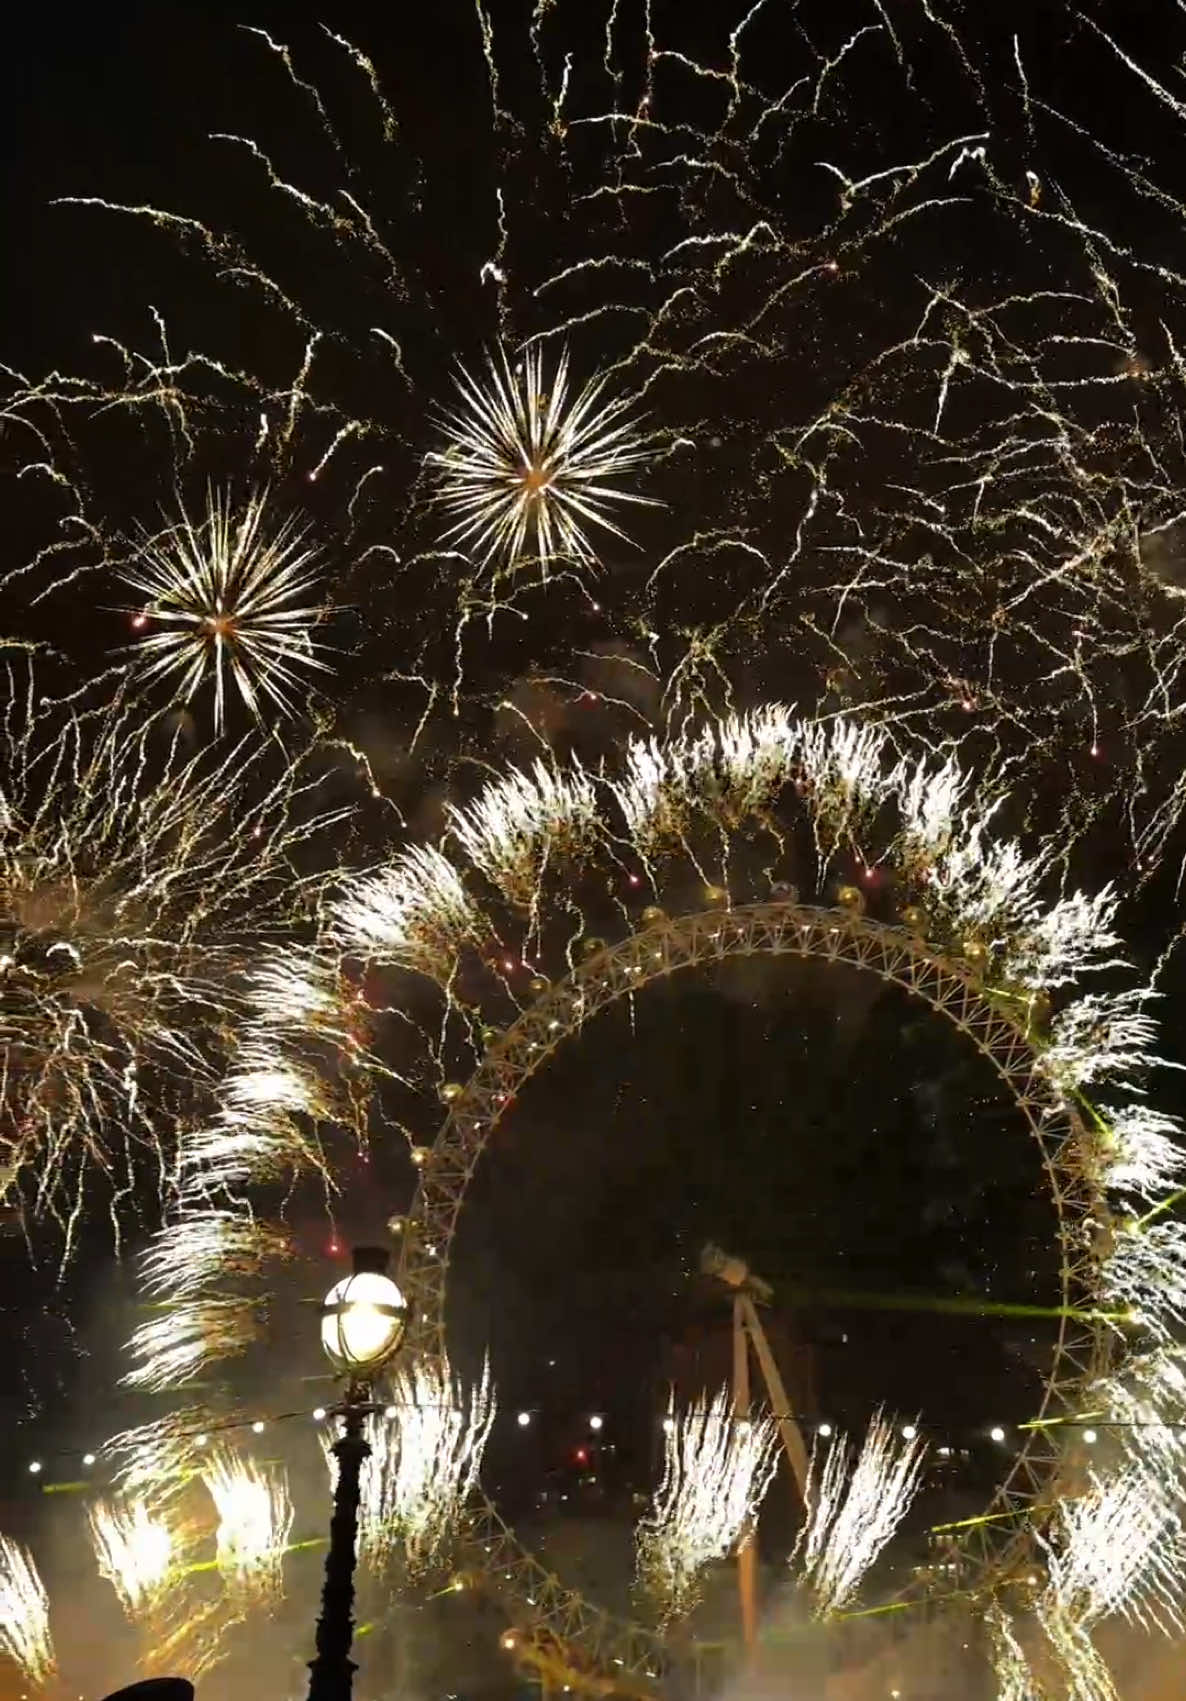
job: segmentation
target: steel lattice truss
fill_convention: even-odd
[[[872,921],[851,910],[764,903],[656,921],[612,946],[595,947],[565,980],[552,984],[488,1049],[479,1067],[457,1097],[423,1167],[405,1236],[400,1278],[409,1302],[411,1351],[444,1356],[447,1278],[452,1240],[470,1180],[497,1125],[523,1085],[561,1045],[606,1007],[660,977],[744,954],[810,957],[861,968],[919,998],[953,1023],[992,1062],[1035,1140],[1053,1201],[1061,1263],[1062,1319],[1036,1422],[981,1523],[972,1528],[963,1546],[973,1588],[989,1588],[1028,1560],[1033,1534],[1061,1493],[1057,1429],[1043,1427],[1077,1411],[1080,1388],[1107,1370],[1112,1337],[1098,1311],[1098,1263],[1092,1235],[1104,1204],[1080,1157],[1089,1142],[1081,1118],[1043,1073],[1033,1039],[1015,1003],[993,995],[970,962],[939,954],[921,935]],[[608,1616],[565,1587],[520,1545],[489,1502],[482,1500],[468,1532],[475,1557],[511,1607],[521,1632],[570,1647],[576,1666],[636,1686],[657,1678],[670,1664],[670,1652],[657,1634]]]

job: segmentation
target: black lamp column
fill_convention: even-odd
[[[316,1658],[309,1663],[310,1675],[308,1701],[350,1701],[355,1663],[349,1658],[353,1633],[354,1577],[362,1463],[372,1452],[363,1434],[365,1417],[370,1409],[369,1390],[364,1384],[351,1382],[343,1405],[344,1432],[332,1449],[338,1464],[329,1550],[326,1561],[322,1597],[322,1611],[316,1627]]]

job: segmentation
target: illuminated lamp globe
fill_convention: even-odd
[[[966,960],[974,962],[983,961],[987,955],[987,947],[982,941],[973,937],[962,941],[962,954]]]
[[[534,996],[541,996],[549,991],[550,983],[546,976],[536,975],[530,978],[528,982],[528,989]]]
[[[798,904],[800,895],[797,886],[791,882],[780,880],[772,883],[771,888],[771,899],[777,903]]]
[[[921,933],[925,928],[927,918],[926,913],[919,905],[907,905],[901,912],[900,918],[903,926],[912,932]]]
[[[502,1036],[502,1032],[499,1028],[487,1025],[482,1027],[479,1034],[482,1044],[486,1047],[490,1047],[499,1041]]]
[[[666,912],[658,905],[648,905],[641,911],[640,920],[643,925],[647,927],[660,925],[668,919]]]
[[[321,1339],[326,1355],[339,1373],[367,1375],[379,1369],[398,1348],[404,1332],[407,1310],[403,1294],[387,1273],[388,1254],[385,1248],[355,1248],[353,1273],[334,1285],[324,1301],[321,1318]]]
[[[456,1101],[464,1092],[463,1084],[453,1081],[447,1081],[439,1087],[439,1097],[443,1103],[450,1104]]]
[[[582,955],[586,958],[591,958],[606,949],[606,941],[598,936],[590,936],[583,940],[580,947]]]
[[[713,907],[727,906],[729,902],[729,891],[721,885],[708,884],[703,887],[703,898],[706,903]]]
[[[861,914],[865,906],[864,894],[858,888],[852,885],[846,884],[840,886],[836,893],[836,901],[838,906],[855,914]]]

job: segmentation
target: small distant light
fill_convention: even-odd
[[[636,887],[640,884],[640,876],[635,873],[631,873],[628,877],[628,881],[631,886]]]
[[[397,1416],[397,1409],[395,1405],[388,1405],[384,1411],[385,1419],[392,1420]]]
[[[96,1454],[89,1452],[83,1455],[83,1461],[84,1466],[93,1466],[96,1461]]]
[[[825,1422],[818,1424],[817,1432],[820,1437],[827,1439],[831,1437],[833,1433],[833,1428],[830,1423]]]
[[[208,1441],[208,1437],[204,1432],[195,1436],[194,1440],[197,1447],[203,1447],[207,1445]]]
[[[262,1420],[257,1420],[251,1424],[252,1433],[259,1434],[264,1433],[265,1424]]]
[[[531,1422],[531,1415],[529,1411],[524,1410],[519,1412],[517,1416],[517,1423],[520,1428],[525,1428],[529,1426]]]
[[[504,960],[503,967],[505,972],[509,973],[513,972],[516,966],[513,960],[508,959]]]
[[[592,1414],[589,1419],[589,1426],[592,1431],[598,1432],[603,1428],[604,1422],[603,1416],[599,1414]]]
[[[314,1420],[319,1422],[324,1420],[327,1415],[326,1408],[319,1406],[314,1409],[312,1415]]]
[[[990,1431],[990,1436],[991,1440],[997,1443],[1003,1443],[1005,1440],[1005,1430],[1000,1426],[994,1426]]]
[[[335,1240],[331,1240],[327,1248],[329,1256],[335,1256],[339,1255],[341,1248],[340,1243]]]
[[[30,1462],[28,1469],[31,1474],[39,1474],[42,1470],[42,1463],[38,1459]]]
[[[1083,1440],[1085,1444],[1089,1446],[1093,1445],[1097,1442],[1098,1438],[1096,1430],[1092,1428],[1086,1428],[1083,1433]]]
[[[901,1432],[903,1439],[910,1441],[916,1438],[918,1433],[917,1427],[914,1424],[909,1423],[902,1425]]]
[[[676,1423],[673,1417],[668,1416],[663,1419],[663,1429],[665,1433],[669,1435],[674,1433],[676,1428]]]
[[[943,1445],[938,1448],[938,1453],[940,1457],[947,1458],[951,1456],[952,1450],[950,1446],[946,1445]]]

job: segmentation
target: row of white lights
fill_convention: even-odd
[[[989,1439],[998,1444],[1005,1444],[1008,1432],[997,1424],[988,1431]],[[598,1434],[604,1427],[605,1419],[601,1414],[593,1413],[588,1420],[589,1430]],[[917,1426],[911,1423],[901,1425],[900,1434],[905,1441],[915,1440],[919,1432]],[[529,1410],[519,1410],[516,1420],[518,1427],[525,1429],[531,1425],[534,1416]],[[816,1426],[816,1434],[825,1441],[833,1436],[835,1430],[830,1423],[822,1422]],[[1099,1439],[1096,1428],[1083,1428],[1081,1439],[1086,1446],[1094,1445]],[[327,1408],[318,1406],[311,1414],[314,1421],[324,1421],[329,1414]],[[39,1475],[44,1468],[41,1460],[32,1460],[28,1467],[29,1474]],[[267,1426],[263,1420],[257,1420],[250,1425],[253,1434],[262,1434]],[[90,1467],[96,1463],[97,1456],[91,1452],[82,1455],[82,1465]],[[194,1436],[196,1447],[205,1447],[209,1441],[209,1436],[203,1433]],[[940,1445],[937,1450],[939,1457],[950,1457],[954,1451],[949,1445]],[[387,1406],[383,1415],[390,1420],[397,1416],[397,1406]],[[669,1417],[663,1421],[664,1430],[670,1434],[675,1422]],[[1179,1439],[1186,1441],[1186,1429],[1179,1431]]]

